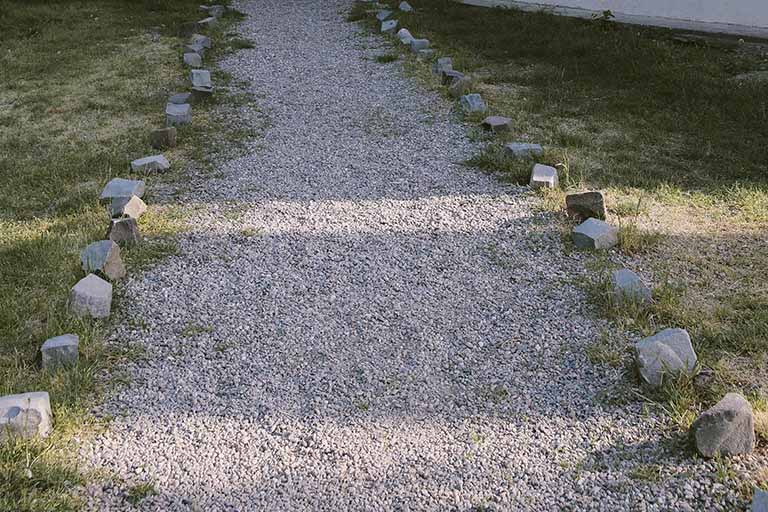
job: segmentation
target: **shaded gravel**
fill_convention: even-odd
[[[125,367],[133,379],[96,412],[116,416],[106,431],[82,442],[81,456],[86,465],[116,474],[123,482],[90,486],[85,492],[91,510],[126,510],[125,491],[139,482],[153,482],[158,493],[141,502],[145,510],[467,510],[482,506],[501,510],[732,510],[739,502],[732,490],[716,483],[711,466],[693,460],[658,434],[657,420],[620,396],[628,379],[619,372],[592,367],[583,350],[600,332],[571,281],[583,271],[580,256],[563,254],[559,234],[546,215],[536,213],[534,196],[458,164],[477,151],[443,99],[426,93],[402,74],[398,64],[379,65],[371,58],[385,50],[382,40],[343,20],[349,1],[262,0],[239,4],[251,16],[240,29],[257,46],[231,57],[222,67],[247,82],[272,125],[246,157],[224,162],[219,178],[188,184],[193,191],[184,201],[195,214],[178,256],[128,282],[121,305],[127,316],[110,341],[143,348],[147,356]],[[243,109],[243,116],[259,116],[255,109]]]

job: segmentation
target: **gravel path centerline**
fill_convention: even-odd
[[[404,76],[399,64],[378,65],[371,57],[384,51],[384,41],[343,20],[350,1],[264,0],[238,3],[249,16],[239,30],[256,44],[225,61],[223,68],[249,84],[271,125],[250,154],[222,163],[221,176],[193,184],[185,203],[194,214],[179,255],[128,281],[123,302],[128,319],[111,337],[111,342],[142,347],[147,356],[126,366],[133,380],[98,410],[115,417],[106,431],[83,442],[80,455],[89,467],[108,470],[129,483],[152,481],[158,493],[141,502],[145,510],[466,510],[487,505],[499,510],[692,510],[713,502],[708,489],[684,486],[672,477],[660,482],[639,482],[628,475],[636,465],[659,460],[670,475],[686,464],[663,453],[653,417],[641,414],[638,404],[612,406],[599,399],[625,378],[620,373],[592,367],[583,350],[600,332],[571,281],[584,271],[580,255],[565,255],[555,223],[536,211],[536,197],[459,164],[478,150],[445,101]],[[95,510],[125,510],[124,487],[100,484],[87,489],[88,506]],[[243,117],[259,115],[246,107]]]

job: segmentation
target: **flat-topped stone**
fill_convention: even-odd
[[[382,22],[381,27],[381,32],[384,33],[393,33],[397,27],[399,21],[395,20],[386,20]]]
[[[504,145],[504,148],[508,155],[517,159],[531,159],[537,157],[541,157],[543,154],[543,149],[541,145],[532,143],[520,142],[515,142]]]
[[[618,243],[618,228],[614,227],[600,219],[590,218],[585,221],[574,228],[572,234],[572,239],[575,246],[581,249],[608,249],[614,246]]]
[[[157,172],[161,172],[170,169],[170,163],[164,155],[160,154],[140,158],[132,161],[130,165],[132,171],[137,173],[142,172],[146,173]]]
[[[541,164],[535,164],[532,171],[529,185],[532,189],[547,188],[556,188],[558,185],[558,176],[557,169],[553,167]]]
[[[193,53],[199,55],[203,59],[205,51],[205,47],[199,44],[188,44],[184,46],[184,53]]]
[[[743,396],[737,393],[728,393],[714,406],[701,414],[693,423],[690,430],[690,435],[693,439],[698,452],[703,456],[709,458],[719,456],[731,456],[750,453],[754,450],[755,444],[754,419],[751,405]]]
[[[202,29],[207,29],[217,25],[218,21],[216,17],[210,16],[208,17],[203,19],[197,22],[197,26]]]
[[[432,59],[435,53],[435,49],[426,48],[428,49],[422,49],[415,52],[416,54],[416,58],[419,60],[427,60]]]
[[[106,238],[113,241],[118,244],[128,245],[140,242],[141,238],[137,221],[133,218],[127,217],[126,218],[112,219],[106,235]]]
[[[400,39],[401,43],[410,45],[411,41],[414,39],[411,33],[405,28],[401,28],[396,34],[399,39]]]
[[[42,361],[42,365],[44,369],[51,370],[61,367],[72,366],[78,363],[78,354],[79,336],[72,334],[65,334],[46,340],[41,347]]]
[[[456,80],[464,78],[464,74],[451,68],[449,69],[445,69],[440,72],[441,80],[442,85],[449,85]]]
[[[127,273],[121,258],[119,245],[109,239],[90,243],[81,253],[80,257],[82,269],[88,274],[96,274],[100,277],[114,281],[123,278]]]
[[[566,194],[566,208],[568,216],[581,220],[589,218],[606,219],[606,208],[603,194],[598,191],[588,191],[586,192]]]
[[[411,51],[415,53],[421,50],[428,49],[430,45],[430,41],[427,39],[417,39],[413,38],[410,42]]]
[[[30,392],[21,394],[8,395],[0,397],[0,442],[5,442],[12,438],[20,438],[24,439],[41,438],[48,436],[52,428],[52,416],[48,392]]]
[[[402,1],[399,5],[399,10],[405,12],[411,12],[414,10],[412,6],[406,1]]]
[[[471,78],[464,76],[452,79],[452,80],[448,85],[448,90],[449,96],[455,99],[468,94],[471,92],[473,84]]]
[[[212,48],[212,43],[211,39],[207,36],[199,34],[192,34],[189,40],[189,44],[199,45],[207,49]]]
[[[153,148],[158,149],[171,148],[176,146],[177,129],[173,126],[152,130],[149,137],[150,144]]]
[[[190,102],[192,94],[188,92],[184,92],[180,93],[175,93],[170,96],[167,103],[180,104],[185,104]]]
[[[613,272],[611,277],[613,301],[617,304],[629,303],[642,304],[647,304],[651,302],[652,298],[652,293],[650,289],[641,279],[636,273],[628,269],[621,269]]]
[[[202,67],[202,57],[197,53],[190,52],[183,54],[183,61],[186,66],[193,67]]]
[[[145,182],[141,180],[131,180],[120,178],[115,178],[107,183],[100,196],[100,200],[110,200],[115,197],[129,197],[134,195],[139,197],[143,197],[145,190]]]
[[[112,218],[122,218],[126,217],[135,219],[139,219],[147,210],[147,206],[141,199],[136,196],[127,197],[113,198],[110,205],[110,213]]]
[[[378,12],[376,16],[377,20],[382,22],[384,21],[392,15],[392,11],[390,10],[382,10]]]
[[[449,57],[441,57],[436,60],[433,64],[432,69],[432,73],[442,77],[442,73],[453,69],[452,64],[452,59]]]
[[[190,70],[190,80],[193,87],[197,87],[212,88],[212,84],[210,72],[207,70],[201,69],[196,70]]]
[[[69,305],[70,311],[77,316],[89,316],[96,319],[108,318],[111,312],[112,290],[112,285],[108,282],[92,273],[79,281],[71,290]]]
[[[482,126],[486,129],[496,132],[509,131],[511,128],[511,119],[506,117],[500,116],[490,116],[485,118],[482,122]]]
[[[696,367],[697,357],[692,346],[690,337],[686,330],[677,328],[668,328],[635,344],[635,357],[641,379],[653,387],[658,387],[671,378],[675,378],[682,373],[693,374]]]
[[[485,103],[480,94],[473,93],[461,96],[460,105],[463,111],[467,113],[473,113],[477,112],[482,113],[486,112],[487,108]]]
[[[166,106],[166,124],[169,126],[177,126],[189,124],[192,122],[191,107],[189,104],[180,104],[168,103]]]

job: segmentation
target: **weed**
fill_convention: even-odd
[[[376,62],[383,64],[388,63],[390,63],[398,60],[399,58],[399,54],[395,53],[386,53],[388,54],[379,55],[375,57]]]
[[[662,467],[657,464],[642,464],[633,468],[629,473],[630,478],[637,480],[654,483],[661,481],[661,475]]]
[[[128,489],[126,495],[126,500],[134,506],[138,506],[139,503],[148,497],[157,493],[152,483],[142,483],[133,486]]]

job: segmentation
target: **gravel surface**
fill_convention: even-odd
[[[115,416],[105,431],[83,439],[80,454],[85,465],[120,477],[114,482],[93,484],[83,491],[90,510],[126,510],[131,487],[150,481],[158,492],[139,503],[143,510],[685,510],[730,510],[743,505],[732,489],[717,482],[713,465],[695,459],[661,434],[660,421],[627,396],[629,378],[620,371],[590,365],[583,348],[600,336],[600,326],[571,282],[584,271],[582,256],[563,253],[558,228],[546,214],[537,213],[535,196],[459,164],[478,150],[446,102],[403,75],[400,63],[381,65],[373,60],[389,43],[344,20],[349,0],[263,0],[239,3],[250,16],[239,30],[257,46],[229,58],[222,67],[247,82],[271,124],[249,155],[223,162],[219,177],[190,183],[191,231],[182,238],[180,254],[126,282],[120,303],[125,318],[109,341],[144,349],[146,356],[125,366],[132,379],[95,412]],[[751,458],[736,461],[733,471],[748,471]],[[260,116],[257,109],[243,109],[243,116]]]

